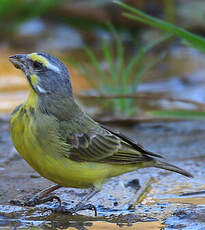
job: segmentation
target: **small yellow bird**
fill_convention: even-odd
[[[146,167],[156,167],[176,172],[188,177],[193,177],[190,173],[173,165],[158,160],[159,155],[145,150],[140,146],[118,132],[114,132],[104,127],[97,123],[81,110],[74,100],[72,90],[69,73],[65,65],[57,58],[51,55],[41,52],[27,54],[18,54],[10,57],[10,60],[16,68],[21,69],[25,74],[30,86],[30,94],[24,104],[18,106],[12,114],[10,125],[10,132],[15,147],[24,159],[42,176],[58,184],[41,192],[26,202],[13,201],[13,204],[26,205],[31,206],[58,198],[54,196],[48,196],[49,193],[61,187],[90,188],[93,190],[84,199],[73,208],[68,210],[59,205],[58,211],[73,213],[86,209],[92,209],[96,210],[94,206],[86,203],[96,192],[100,191],[102,186],[109,178]]]

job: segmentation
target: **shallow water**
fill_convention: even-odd
[[[205,138],[205,129],[201,122],[187,122],[148,124],[137,125],[134,127],[117,127],[122,131],[130,135],[148,149],[152,150],[165,156],[166,160],[193,173],[194,177],[193,179],[186,178],[180,175],[162,170],[151,168],[143,169],[114,178],[104,185],[101,192],[89,201],[96,206],[98,211],[98,217],[94,217],[93,211],[81,211],[76,216],[62,215],[57,215],[45,210],[53,207],[58,204],[48,203],[44,205],[40,205],[35,208],[13,206],[9,204],[9,200],[16,199],[27,199],[40,190],[52,184],[52,183],[41,177],[22,160],[13,149],[9,135],[7,122],[0,122],[0,128],[5,131],[0,134],[0,154],[1,158],[0,165],[1,169],[0,192],[0,228],[3,229],[32,229],[65,229],[69,228],[78,229],[102,229],[106,228],[115,229],[119,229],[122,225],[124,229],[179,229],[179,225],[186,229],[203,229],[205,226],[204,214],[205,208],[205,199],[203,194],[196,196],[179,196],[183,193],[205,190],[205,180],[204,176],[205,162],[203,143]],[[72,207],[86,194],[87,190],[68,189],[62,188],[54,193],[62,199],[64,205],[69,208]],[[153,178],[151,185],[147,190],[139,203],[135,203],[138,198],[139,184],[141,189],[147,185],[151,177]],[[188,133],[192,138],[191,142],[187,137]],[[197,156],[194,154],[201,149]]]

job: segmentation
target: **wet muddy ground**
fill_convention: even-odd
[[[114,178],[104,185],[101,192],[89,201],[96,206],[98,211],[98,217],[94,217],[93,211],[84,211],[74,216],[56,215],[44,210],[54,207],[58,203],[49,203],[32,208],[12,206],[9,201],[15,199],[25,200],[53,183],[38,175],[16,152],[12,144],[9,133],[9,117],[0,115],[0,229],[93,229],[97,230],[102,229],[143,229],[147,230],[170,229],[205,229],[205,195],[180,196],[184,193],[205,190],[205,121],[150,122],[127,126],[113,126],[139,143],[147,149],[160,154],[165,157],[167,161],[187,170],[195,176],[192,180],[177,174],[153,168],[143,169]],[[161,81],[141,84],[138,90],[152,92],[165,92],[172,96],[194,100],[205,103],[204,57],[197,55],[197,62],[188,59],[187,52],[178,54],[174,53],[173,58],[173,63],[167,71],[175,70],[168,75],[166,71],[160,74],[153,72],[151,78],[158,77]],[[8,113],[17,105],[24,101],[28,93],[28,85],[24,77],[17,76],[16,70],[12,68],[8,62],[8,54],[4,54],[0,59],[5,70],[0,72],[0,113]],[[62,199],[64,205],[69,208],[73,206],[85,195],[87,191],[70,188],[62,188],[53,193]],[[82,76],[78,76],[75,71],[71,69],[72,82],[76,93],[79,89],[87,89],[87,84],[82,80]],[[161,102],[165,106],[169,105],[172,109],[174,103],[169,104]],[[171,76],[168,80],[164,80],[164,76]],[[177,79],[174,75],[183,77]],[[86,110],[89,105],[85,104]],[[93,108],[91,114],[93,115]]]
[[[115,127],[133,138],[147,149],[154,151],[162,155],[169,161],[189,171],[194,175],[193,179],[186,178],[177,174],[153,168],[143,169],[114,178],[104,185],[102,191],[89,201],[97,207],[98,211],[98,217],[94,217],[93,211],[82,211],[77,216],[59,215],[53,214],[49,211],[44,210],[56,206],[57,204],[48,203],[44,205],[40,205],[34,208],[13,206],[9,204],[9,200],[16,199],[26,199],[42,189],[52,184],[52,183],[38,175],[16,152],[13,147],[9,134],[9,125],[7,119],[1,119],[0,122],[0,195],[0,229],[31,229],[32,226],[36,229],[106,229],[119,229],[121,226],[124,229],[205,229],[205,198],[203,194],[196,196],[179,196],[183,193],[205,190],[205,180],[204,176],[205,168],[205,123],[202,121],[189,121],[165,123],[154,123],[134,125],[129,127]],[[86,194],[86,190],[80,190],[69,188],[66,189],[62,188],[54,193],[61,198],[65,206],[71,207],[81,199]]]

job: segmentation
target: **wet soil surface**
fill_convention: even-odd
[[[122,227],[125,229],[205,229],[205,194],[188,196],[179,196],[183,193],[200,191],[205,190],[205,180],[204,176],[205,168],[205,123],[202,121],[190,121],[166,123],[155,123],[143,124],[127,127],[115,127],[141,144],[147,149],[162,155],[170,162],[189,171],[194,175],[193,179],[186,178],[177,174],[153,168],[146,169],[142,169],[137,172],[133,172],[114,178],[104,185],[101,192],[89,201],[96,206],[98,211],[98,217],[95,217],[93,211],[83,211],[73,216],[52,214],[48,209],[59,205],[54,202],[36,206],[35,208],[14,206],[9,204],[9,200],[16,199],[25,200],[46,187],[52,185],[52,183],[38,175],[16,152],[12,144],[9,133],[9,123],[4,119],[0,119],[0,225],[0,229],[29,229],[34,226],[37,229],[106,229],[118,229]],[[61,188],[53,193],[63,200],[63,205],[69,208],[75,205],[89,191],[70,188]]]

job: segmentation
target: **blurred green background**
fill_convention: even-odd
[[[205,1],[179,0],[120,1],[131,7],[161,20],[157,30],[155,24],[150,24],[144,16],[125,9],[120,5],[110,0],[32,0],[0,0],[0,47],[1,51],[0,80],[0,113],[7,113],[24,100],[28,92],[28,85],[22,74],[14,69],[8,61],[8,56],[17,53],[24,53],[42,51],[56,55],[65,62],[70,70],[75,93],[79,95],[80,103],[85,104],[88,112],[101,121],[128,121],[168,119],[182,119],[186,118],[203,119],[205,114],[204,107],[205,96],[204,59],[205,42],[203,40],[205,29],[204,21],[205,17]],[[169,25],[163,29],[162,22],[167,22],[201,36],[193,37]],[[133,13],[135,18],[131,16],[122,13]]]

